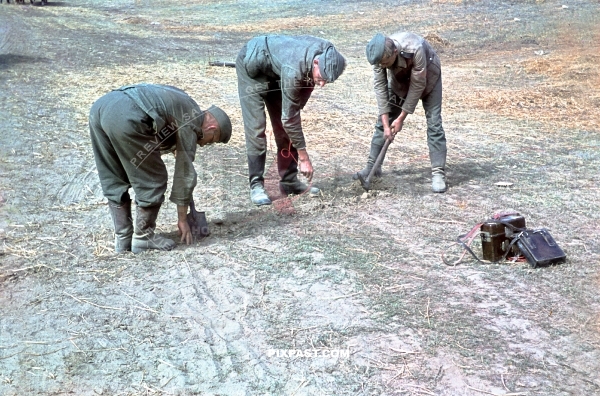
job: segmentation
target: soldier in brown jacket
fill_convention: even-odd
[[[419,100],[421,100],[425,112],[427,124],[427,141],[432,169],[432,191],[441,193],[447,190],[445,173],[446,157],[446,140],[441,118],[442,100],[442,84],[440,60],[430,44],[423,37],[407,32],[398,32],[387,37],[379,33],[367,44],[366,53],[369,63],[374,66],[374,88],[379,110],[379,117],[372,140],[370,154],[365,168],[352,177],[357,180],[359,174],[366,180],[383,146],[386,139],[393,141],[395,135],[402,130],[404,121],[408,115],[414,112]],[[375,171],[375,176],[381,176],[381,167]]]

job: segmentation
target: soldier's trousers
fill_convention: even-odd
[[[282,111],[282,95],[279,82],[264,75],[260,75],[253,78],[248,75],[243,62],[246,51],[245,45],[236,59],[236,69],[238,80],[238,90],[244,126],[247,154],[249,158],[263,158],[267,151],[266,126],[266,119],[265,106],[268,112],[276,143],[279,171],[282,181],[295,178],[297,173],[297,150],[293,147],[281,121]],[[263,179],[264,161],[262,165],[263,169],[253,169],[250,165],[250,184],[261,183]],[[260,172],[260,174],[253,175],[252,172]]]
[[[119,204],[130,200],[128,190],[131,186],[135,192],[136,202],[141,207],[151,207],[162,203],[167,186],[168,176],[166,167],[160,156],[158,137],[154,131],[151,118],[145,113],[122,91],[112,91],[97,100],[92,106],[89,118],[90,135],[97,169],[104,196],[109,200]]]
[[[433,90],[425,97],[421,99],[423,107],[425,112],[427,125],[427,142],[430,153],[441,152],[446,152],[446,138],[442,123],[442,118],[441,114],[442,106],[442,79],[441,75]],[[400,114],[402,110],[401,106],[405,100],[390,89],[389,94],[391,110],[389,116],[390,122],[396,119]],[[375,126],[375,131],[371,143],[382,147],[384,143],[384,134],[382,121],[380,116]]]

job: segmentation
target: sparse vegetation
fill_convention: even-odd
[[[490,0],[271,2],[84,0],[75,3],[54,1],[43,7],[0,3],[0,335],[0,395],[82,395],[474,395],[591,395],[600,393],[600,300],[597,292],[600,266],[599,203],[600,133],[597,2],[585,0],[566,5],[555,0],[498,2]],[[114,87],[143,81],[170,84],[186,90],[204,109],[213,103],[224,107],[235,124],[231,144],[198,149],[196,165],[200,181],[194,195],[199,210],[206,210],[212,236],[192,246],[180,246],[173,251],[118,256],[113,253],[110,221],[97,179],[87,129],[87,114],[93,101]],[[235,73],[233,69],[208,67],[209,59],[233,60],[241,47],[253,35],[276,32],[317,35],[332,40],[350,62],[340,80],[314,92],[302,116],[321,197],[279,198],[271,207],[256,208],[249,201],[245,150]],[[445,91],[444,121],[449,143],[448,193],[432,195],[422,110],[408,118],[402,137],[392,145],[374,190],[367,195],[350,176],[365,164],[376,114],[370,67],[364,58],[365,45],[375,32],[390,32],[402,28],[426,35],[441,53]],[[482,265],[467,257],[456,268],[442,264],[442,251],[456,258],[461,251],[453,241],[478,222],[507,209],[521,212],[531,227],[548,227],[569,258],[566,264],[533,270],[524,262]],[[350,358],[268,357],[268,350],[351,349]],[[159,216],[159,231],[176,238],[176,209],[168,203]],[[277,172],[273,165],[266,176],[273,182]],[[173,159],[164,157],[172,171]]]

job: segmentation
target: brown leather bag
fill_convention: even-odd
[[[525,218],[518,213],[500,213],[485,221],[481,225],[481,242],[483,259],[492,262],[497,262],[503,260],[508,256],[519,256],[520,253],[516,245],[511,243],[514,236],[526,228],[526,223]],[[511,250],[507,251],[509,245],[511,246]]]

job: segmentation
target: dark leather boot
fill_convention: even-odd
[[[432,191],[438,193],[442,193],[447,191],[446,179],[445,168],[447,151],[443,150],[441,151],[430,151],[430,157],[432,168]]]
[[[131,211],[131,201],[120,204],[109,200],[108,205],[114,227],[115,239],[115,251],[118,253],[123,253],[131,250],[133,230]]]
[[[272,203],[264,188],[264,171],[266,159],[266,153],[259,156],[254,156],[248,155],[248,164],[250,188],[251,190],[250,195],[252,203],[258,206],[265,205],[269,205]]]
[[[372,169],[381,151],[383,146],[378,145],[371,143],[370,153],[367,162],[366,166],[360,171],[354,174],[352,177],[353,180],[358,180],[360,175],[364,181],[366,180]],[[382,175],[381,163],[376,170],[373,176],[376,177],[381,177]]]
[[[131,248],[132,252],[136,254],[144,251],[153,249],[166,250],[171,250],[177,245],[173,240],[163,237],[154,233],[156,226],[156,221],[161,205],[143,208],[136,205],[136,214],[135,225]]]
[[[309,187],[298,179],[298,154],[296,149],[292,147],[290,150],[283,150],[278,152],[277,161],[278,169],[280,177],[279,187],[282,194],[287,195],[294,194],[298,195],[307,192],[312,196],[316,196],[319,195],[320,191],[317,187]]]

